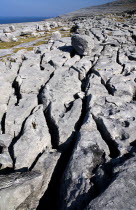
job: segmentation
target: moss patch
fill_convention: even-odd
[[[0,57],[0,61],[4,62],[8,59],[7,58],[11,56],[13,54],[8,54],[4,56],[2,56]]]
[[[20,44],[29,42],[34,41],[38,39],[37,37],[28,37],[24,38],[20,38],[17,42],[0,42],[0,49],[9,49],[16,46]]]
[[[43,44],[47,44],[47,41],[38,41],[40,42],[36,42],[33,46],[38,46]]]
[[[19,51],[24,49],[28,51],[32,51],[33,49],[33,47],[29,47],[25,48],[24,47],[22,48],[17,48],[13,50],[13,53],[17,53]]]
[[[39,37],[26,36],[22,38],[22,36],[20,36],[19,35],[18,40],[17,42],[1,42],[0,40],[0,49],[9,49],[14,47],[23,43],[26,43],[34,41],[39,39]],[[42,35],[43,38],[48,39],[51,35],[52,33],[56,31],[60,31],[60,32],[63,38],[64,37],[70,37],[71,35],[70,30],[68,31],[61,31],[61,28],[63,27],[59,27],[51,29],[51,31],[46,33],[43,37]],[[42,44],[46,44],[47,42],[42,40],[40,41],[39,41],[32,46],[38,46]],[[18,51],[16,48],[15,51],[17,50]]]

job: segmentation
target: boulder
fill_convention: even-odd
[[[16,29],[14,25],[11,25],[10,27],[9,25],[9,28],[13,33]]]
[[[54,31],[56,32],[53,32],[51,36],[51,40],[52,40],[56,41],[61,39],[61,33],[58,31]]]
[[[21,31],[21,36],[32,35],[33,31],[29,29],[23,29],[25,30]]]
[[[72,43],[72,45],[76,51],[79,55],[90,55],[92,50],[94,47],[94,40],[88,36],[86,35],[84,35],[74,34],[71,39]]]
[[[59,26],[58,25],[57,22],[51,22],[50,25],[51,28],[55,28]]]

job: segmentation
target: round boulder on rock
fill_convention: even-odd
[[[56,32],[53,32],[51,36],[51,40],[52,40],[56,41],[61,39],[61,33],[58,31],[54,31]]]
[[[8,27],[10,28],[9,29],[13,32],[15,31],[15,27],[16,26],[12,25]]]
[[[72,37],[71,42],[72,40],[72,45],[76,51],[79,55],[90,55],[92,50],[94,47],[94,40],[90,37],[88,35],[84,35],[74,34]]]

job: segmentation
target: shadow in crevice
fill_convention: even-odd
[[[72,154],[75,141],[73,137],[73,140],[67,149],[64,151],[63,152],[60,157],[52,175],[51,180],[48,186],[48,188],[45,192],[44,196],[41,199],[37,208],[37,210],[43,210],[48,209],[55,210],[59,209],[58,206],[59,195],[60,191],[60,187],[61,179],[66,168],[68,162]]]
[[[5,134],[5,123],[6,117],[6,113],[4,113],[2,117],[1,124],[2,135],[3,134]]]
[[[49,132],[51,136],[51,141],[52,147],[53,149],[57,149],[59,144],[59,132],[58,127],[55,122],[51,115],[51,103],[50,103],[44,112],[45,117],[49,130]]]
[[[76,55],[76,52],[72,46],[64,46],[57,48],[61,51],[70,53],[70,57],[72,58],[73,57]]]
[[[101,135],[104,141],[105,141],[109,148],[110,152],[110,157],[112,158],[116,158],[120,155],[120,151],[119,151],[117,143],[113,140],[112,139],[110,134],[104,124],[102,119],[98,118],[97,118],[93,115],[92,115],[95,122],[96,122],[97,128]]]
[[[82,111],[81,114],[80,118],[76,124],[75,125],[75,132],[72,133],[65,143],[58,147],[57,148],[60,153],[61,151],[61,156],[56,166],[50,182],[46,191],[44,195],[41,199],[38,206],[37,210],[43,210],[47,209],[56,210],[60,209],[59,205],[60,205],[59,201],[60,197],[60,189],[62,178],[67,167],[73,152],[74,147],[77,142],[77,137],[80,129],[83,123],[84,117],[86,113],[85,112],[85,106],[87,106],[83,103]],[[49,121],[50,115],[50,109],[48,106],[48,113],[46,110],[45,114]],[[53,138],[53,140],[56,136],[52,127],[48,124],[51,130]]]
[[[15,164],[16,160],[14,153],[14,146],[16,143],[20,138],[23,134],[25,124],[30,115],[34,112],[32,111],[36,108],[33,108],[29,116],[25,118],[25,119],[22,124],[21,129],[18,135],[13,138],[11,143],[8,149],[10,155],[13,162],[13,170],[15,168]]]

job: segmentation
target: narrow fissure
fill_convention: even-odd
[[[42,99],[42,93],[45,87],[47,85],[54,75],[54,73],[53,71],[50,75],[50,76],[48,80],[45,84],[45,85],[42,85],[37,96],[38,101],[38,105],[43,104]]]
[[[23,133],[23,131],[25,124],[26,121],[32,113],[34,111],[32,110],[29,116],[23,121],[21,129],[18,135],[13,138],[11,143],[8,149],[10,155],[13,162],[13,168],[14,170],[15,166],[16,159],[14,155],[14,146],[18,140],[19,140]]]
[[[44,195],[41,199],[38,206],[37,210],[46,210],[44,209],[58,210],[60,209],[59,204],[60,186],[62,177],[65,171],[71,156],[73,152],[74,147],[76,143],[78,132],[79,132],[84,120],[86,113],[86,102],[87,98],[85,97],[83,100],[82,106],[82,110],[80,118],[76,124],[75,125],[75,130],[74,134],[70,135],[72,136],[72,140],[70,144],[66,147],[62,148],[61,146],[59,147],[53,143],[53,146],[57,148],[61,152],[61,156],[56,166],[50,182],[46,191]],[[56,141],[56,139],[59,140],[58,131],[55,124],[54,123],[51,118],[50,113],[50,107],[48,107],[48,108],[45,112],[46,122],[47,120],[47,125],[48,125],[52,140],[52,142]]]
[[[51,116],[51,103],[50,103],[44,112],[45,118],[48,126],[49,132],[51,136],[51,141],[52,147],[53,149],[57,149],[58,148],[59,140],[59,133],[58,128],[55,122]]]
[[[2,134],[5,134],[5,123],[6,117],[6,113],[4,113],[1,121],[1,128]]]
[[[44,151],[43,152],[38,154],[34,161],[29,169],[29,171],[32,171],[40,157],[43,155]]]
[[[13,89],[14,87],[15,92],[14,93],[17,99],[17,101],[15,105],[16,106],[18,106],[20,101],[21,98],[22,100],[22,96],[20,92],[20,87],[17,81],[16,82],[16,77],[12,85]]]
[[[92,115],[95,122],[96,122],[97,128],[101,135],[104,141],[105,141],[109,148],[110,152],[110,157],[113,158],[117,158],[120,154],[120,152],[117,146],[117,143],[113,140],[112,139],[109,132],[108,131],[105,126],[102,120],[101,119],[97,118],[93,115]]]
[[[0,154],[2,154],[3,150],[3,146],[0,145]]]

